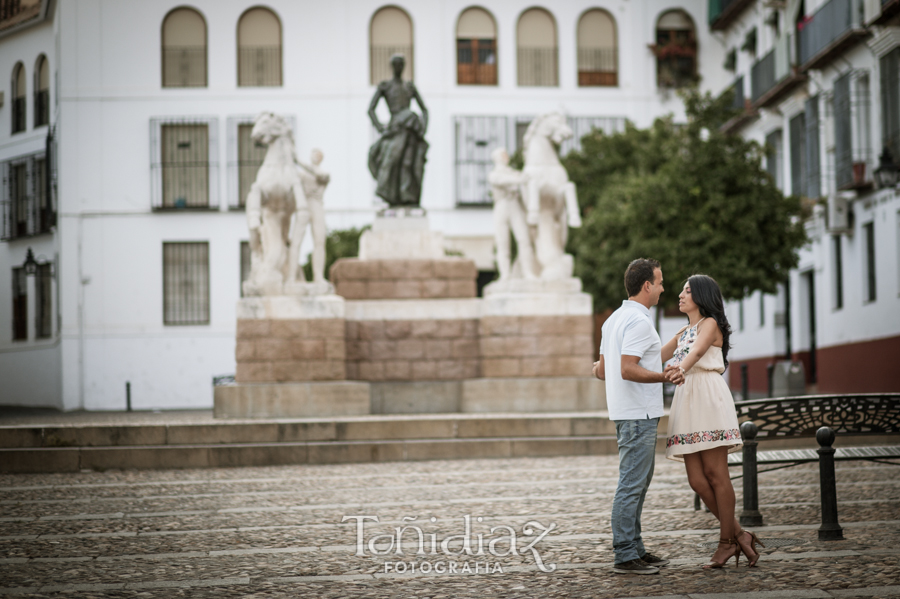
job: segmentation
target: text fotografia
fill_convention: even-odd
[[[544,564],[536,545],[557,526],[554,522],[545,527],[537,521],[525,522],[519,534],[512,526],[502,525],[491,527],[487,536],[483,532],[473,535],[471,515],[462,516],[464,533],[438,539],[437,533],[428,533],[419,526],[411,524],[396,527],[392,533],[366,537],[365,526],[367,522],[378,523],[379,517],[367,515],[343,516],[342,522],[355,521],[357,531],[356,556],[379,556],[406,555],[404,550],[415,549],[415,556],[483,556],[504,557],[531,554],[541,572],[554,572],[556,564]],[[392,565],[393,571],[413,568],[413,563],[399,562]],[[499,565],[482,563],[481,567],[496,571]],[[418,517],[404,517],[402,522],[411,523],[416,521]],[[465,563],[452,562],[460,571]],[[478,573],[469,565],[469,571],[460,573]],[[450,562],[443,565],[450,574]],[[484,519],[479,516],[476,521],[482,523]],[[435,568],[442,562],[433,564],[428,565]],[[438,518],[432,517],[429,522],[436,522]],[[420,572],[424,564],[418,564]]]
[[[395,562],[387,561],[384,565],[384,573],[411,574],[419,573],[426,574],[434,573],[439,574],[485,574],[504,573],[501,564],[494,562],[471,562],[439,561],[434,563],[426,561],[418,562],[409,562],[399,561]],[[549,571],[554,571],[555,565]]]

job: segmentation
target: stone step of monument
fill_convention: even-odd
[[[379,415],[326,418],[262,420],[176,422],[39,424],[35,423],[0,426],[0,472],[74,472],[85,470],[195,468],[474,458],[494,458],[616,454],[615,427],[605,412],[564,413]],[[664,449],[667,417],[660,419],[658,449]]]

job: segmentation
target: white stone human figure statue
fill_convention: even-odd
[[[488,177],[493,199],[493,219],[497,254],[496,258],[500,281],[508,280],[512,275],[510,234],[515,238],[517,249],[517,261],[521,268],[521,276],[527,279],[537,278],[534,269],[534,252],[524,207],[521,197],[521,188],[526,182],[526,175],[509,166],[509,155],[505,148],[496,148],[491,155],[494,166]]]
[[[282,295],[286,286],[296,282],[299,257],[299,243],[293,244],[289,238],[294,212],[307,210],[307,202],[297,165],[292,131],[286,119],[271,112],[263,112],[255,119],[251,139],[268,147],[265,157],[245,202],[247,220],[250,232],[251,268],[249,279],[243,283],[244,294],[250,296]]]
[[[575,186],[569,179],[567,172],[560,162],[556,147],[574,134],[560,113],[550,113],[537,117],[529,126],[523,138],[524,156],[524,173],[528,179],[525,189],[526,218],[528,223],[537,227],[535,242],[535,253],[540,269],[540,279],[552,280],[570,278],[573,273],[573,257],[564,253],[569,227],[581,227],[581,222]]]
[[[312,149],[309,165],[297,159],[298,170],[306,199],[306,208],[297,210],[291,238],[291,244],[299,248],[302,243],[306,228],[310,226],[314,245],[312,253],[312,270],[314,283],[325,283],[324,273],[326,228],[323,200],[325,189],[330,181],[330,175],[319,166],[324,158],[323,152],[319,149]],[[303,279],[303,270],[298,270],[298,278]]]

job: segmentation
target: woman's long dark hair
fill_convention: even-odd
[[[724,310],[724,303],[720,288],[714,279],[706,275],[697,274],[688,278],[688,283],[693,301],[699,308],[700,316],[712,318],[716,321],[723,336],[723,344],[722,349],[724,364],[727,369],[728,364],[727,355],[730,348],[729,338],[732,331]]]

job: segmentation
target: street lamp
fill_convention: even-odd
[[[898,168],[894,162],[893,157],[889,148],[885,146],[879,160],[879,165],[874,174],[876,183],[879,188],[889,188],[895,186],[898,180]]]
[[[27,250],[26,257],[25,261],[23,265],[26,275],[31,276],[35,275],[37,272],[38,263],[35,259],[32,249],[29,247]]]

